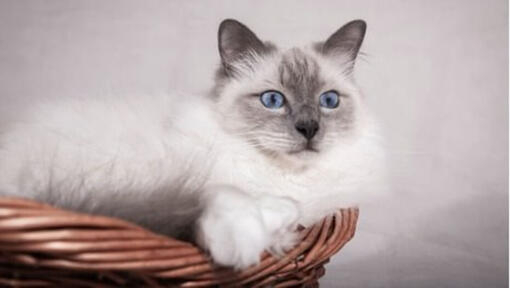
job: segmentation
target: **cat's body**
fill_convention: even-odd
[[[362,199],[360,184],[367,182],[380,163],[381,154],[376,127],[364,106],[362,98],[348,71],[354,58],[337,71],[334,65],[315,47],[277,51],[271,46],[257,41],[247,28],[236,22],[224,22],[220,28],[220,49],[224,66],[212,95],[202,96],[180,95],[99,100],[68,100],[36,106],[23,121],[7,130],[0,139],[0,194],[27,197],[81,211],[122,217],[171,235],[185,234],[194,226],[200,243],[211,252],[214,259],[221,264],[243,267],[256,263],[262,249],[282,250],[293,244],[293,230],[297,223],[308,225],[336,209],[355,203]],[[307,94],[318,95],[325,89],[336,89],[343,95],[337,112],[314,104],[315,96],[309,99]],[[272,109],[262,106],[257,93],[272,89],[285,92],[287,107]],[[231,50],[242,49],[224,42],[234,41],[237,35],[251,45],[248,53],[237,59]],[[290,123],[292,132],[288,132],[282,123]],[[319,126],[310,129],[312,122]],[[303,127],[293,123],[305,123]]]

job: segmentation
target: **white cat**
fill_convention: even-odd
[[[125,218],[163,233],[182,237],[192,234],[219,264],[243,268],[257,263],[263,249],[280,253],[294,245],[296,224],[309,225],[339,208],[351,205],[364,197],[367,184],[379,168],[382,156],[376,127],[365,106],[364,101],[352,77],[354,63],[365,34],[366,24],[360,20],[349,22],[325,41],[306,47],[281,51],[272,44],[263,42],[244,25],[234,20],[224,20],[219,29],[219,46],[222,64],[217,74],[217,83],[211,94],[203,96],[189,95],[123,97],[119,99],[66,100],[37,105],[18,123],[9,128],[0,138],[0,194],[32,198],[70,209]]]

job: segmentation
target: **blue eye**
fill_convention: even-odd
[[[282,107],[284,103],[284,96],[280,92],[274,91],[267,91],[263,93],[262,93],[260,97],[262,104],[266,107],[270,109],[277,109]]]
[[[329,91],[320,95],[319,102],[320,102],[320,106],[331,109],[338,107],[340,101],[339,100],[339,96],[337,92],[333,91]]]

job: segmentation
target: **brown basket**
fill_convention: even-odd
[[[231,287],[247,286],[254,287],[318,287],[318,278],[324,274],[324,265],[332,255],[339,251],[354,235],[358,214],[357,208],[343,209],[313,226],[300,231],[301,242],[283,257],[277,258],[265,252],[259,265],[237,272],[213,265],[206,254],[192,244],[152,233],[134,224],[117,219],[76,213],[60,209],[28,200],[0,197],[0,286],[15,287],[117,287],[121,286],[136,287],[208,287],[212,286]]]

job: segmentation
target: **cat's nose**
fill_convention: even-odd
[[[310,120],[306,121],[298,121],[295,125],[296,130],[301,134],[307,139],[309,140],[313,138],[319,129],[319,125],[317,121],[313,120]]]

